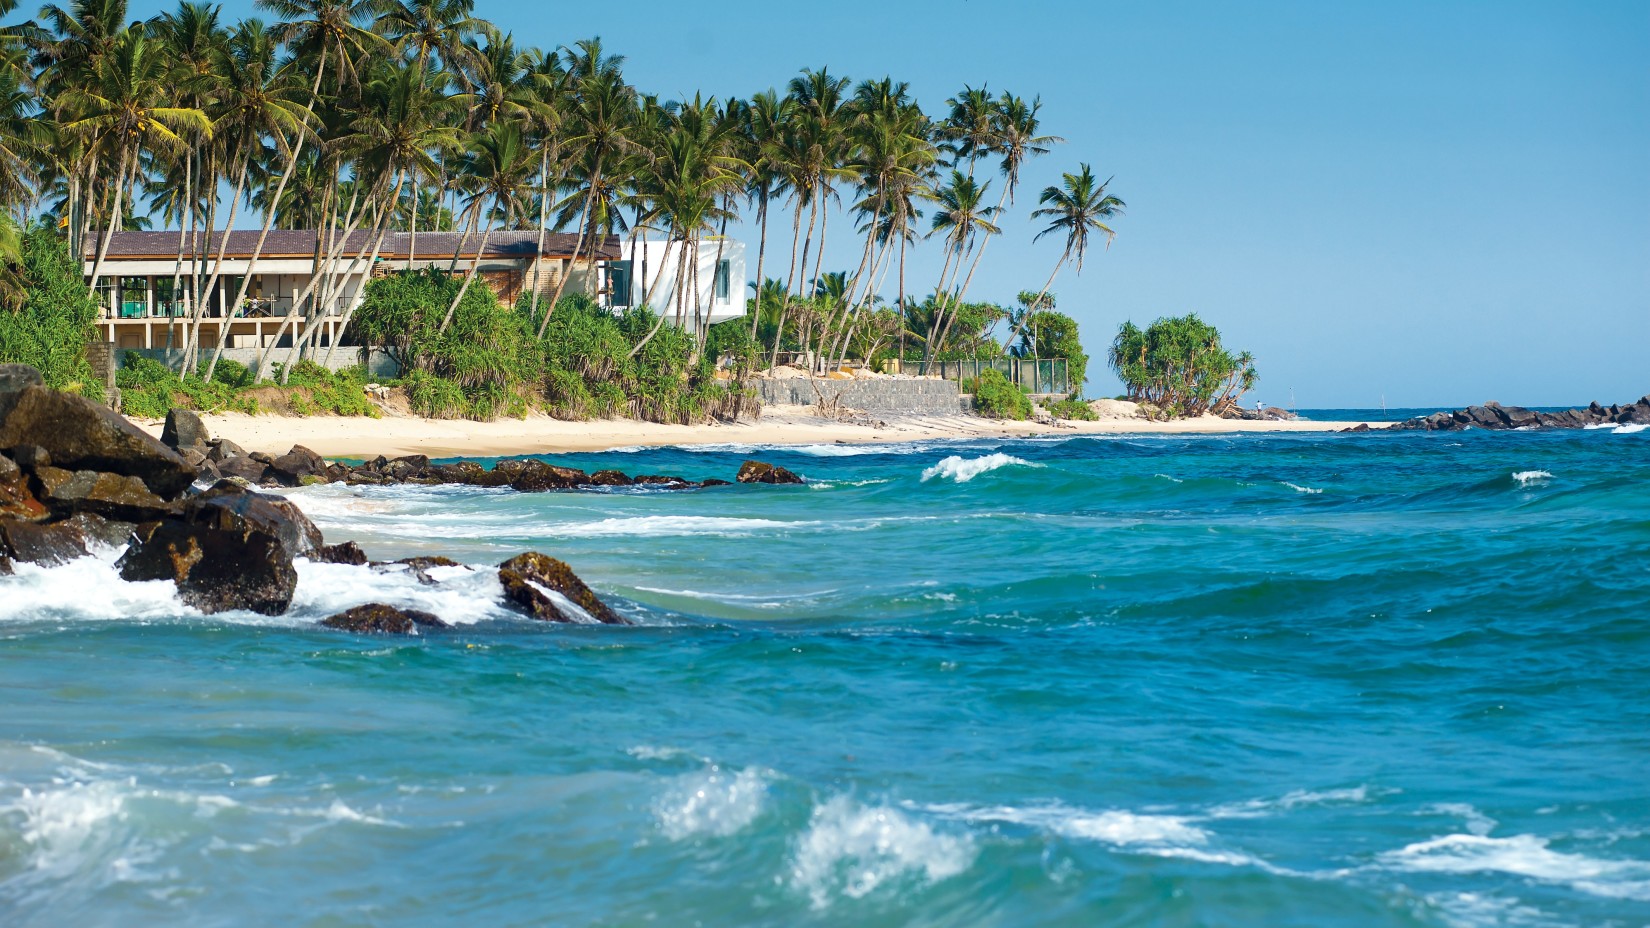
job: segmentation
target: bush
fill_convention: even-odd
[[[128,415],[145,418],[162,418],[173,408],[185,408],[205,412],[233,411],[254,415],[259,411],[256,399],[239,395],[233,387],[218,381],[207,382],[192,374],[182,377],[163,363],[128,351],[123,357],[115,380],[122,393],[122,410]]]
[[[8,308],[0,303],[0,362],[27,363],[40,371],[46,383],[52,387],[76,391],[100,400],[103,396],[102,384],[97,383],[85,355],[85,343],[97,338],[95,322],[99,311],[96,301],[88,296],[81,268],[55,230],[45,225],[37,225],[23,236],[17,276],[22,284],[24,303]]]
[[[1044,408],[1052,415],[1065,419],[1087,421],[1097,421],[1098,415],[1087,404],[1071,396],[1063,399],[1046,404]]]
[[[285,398],[295,415],[302,416],[324,414],[378,418],[382,415],[377,406],[366,397],[363,387],[368,380],[364,366],[357,365],[334,372],[312,361],[302,360],[295,365],[282,388],[287,393]],[[276,364],[276,380],[280,379],[282,365]]]
[[[234,389],[243,389],[253,386],[255,381],[249,368],[239,362],[226,358],[220,358],[212,374],[212,381],[226,385]]]
[[[973,397],[975,409],[980,415],[992,418],[1018,420],[1028,419],[1032,414],[1032,405],[1030,400],[1020,388],[1012,383],[999,371],[987,368],[981,372],[974,385]]]
[[[1192,314],[1182,317],[1159,318],[1143,331],[1130,322],[1124,323],[1113,343],[1107,360],[1129,391],[1129,399],[1152,404],[1172,416],[1197,416],[1209,411],[1218,412],[1236,403],[1239,397],[1253,387],[1258,377],[1251,354],[1245,352],[1235,355],[1223,348],[1218,330]]]

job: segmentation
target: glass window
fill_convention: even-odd
[[[608,268],[608,277],[611,305],[617,307],[628,307],[632,305],[632,261],[609,261]]]
[[[109,315],[115,306],[118,287],[118,281],[114,278],[105,276],[98,279],[97,287],[99,304],[104,311],[105,315]]]
[[[148,280],[143,277],[123,277],[120,284],[120,309],[119,314],[121,318],[140,318],[147,314],[148,306]]]
[[[715,278],[715,288],[714,293],[716,302],[728,302],[730,298],[731,272],[731,260],[723,259],[717,263]]]

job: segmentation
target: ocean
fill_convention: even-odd
[[[526,549],[561,557],[638,628],[552,626],[507,611],[487,570],[438,569],[435,585],[359,567],[304,564],[289,616],[192,615],[165,585],[119,581],[109,553],[0,580],[0,924],[8,926],[722,926],[1643,926],[1650,923],[1650,430],[1577,432],[1099,437],[866,446],[653,448],[548,457],[558,465],[726,479],[751,456],[801,472],[809,485],[539,494],[457,487],[310,487],[288,493],[336,541],[354,538],[377,560],[438,553],[484,568]],[[316,627],[316,619],[369,600],[427,609],[458,626],[407,638],[357,636]]]

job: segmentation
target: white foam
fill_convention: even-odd
[[[677,841],[696,836],[726,837],[741,831],[753,822],[762,812],[767,791],[767,782],[758,770],[748,769],[733,773],[713,764],[708,769],[679,776],[653,806],[661,829],[668,838]]]
[[[1551,850],[1547,839],[1527,834],[1500,838],[1475,834],[1454,834],[1420,842],[1380,855],[1380,862],[1387,867],[1407,871],[1455,874],[1489,872],[1505,873],[1545,882],[1562,883],[1594,895],[1650,901],[1650,862],[1634,860],[1613,860]]]
[[[173,583],[164,580],[129,582],[122,579],[114,563],[123,548],[100,551],[54,567],[19,562],[14,565],[15,575],[4,580],[4,595],[0,595],[0,621],[46,621],[72,619],[101,621],[170,619],[182,615],[198,614],[180,601]]]
[[[1612,434],[1634,434],[1646,430],[1650,425],[1639,423],[1620,424],[1612,430]]]
[[[547,527],[544,534],[554,537],[673,536],[719,535],[724,536],[747,535],[764,531],[819,527],[822,523],[805,521],[793,522],[755,518],[692,516],[642,516],[606,518],[595,522],[569,523]]]
[[[815,908],[827,907],[835,896],[862,898],[885,884],[912,879],[935,882],[961,874],[971,866],[976,852],[971,837],[944,833],[887,806],[865,807],[847,797],[837,796],[814,809],[807,829],[796,843],[790,872],[793,885],[808,894]]]
[[[1275,799],[1256,799],[1217,806],[1210,810],[1209,817],[1217,819],[1258,818],[1277,812],[1285,812],[1304,807],[1335,804],[1354,804],[1368,802],[1371,792],[1367,786],[1361,785],[1356,787],[1314,791],[1310,790],[1295,790]]]
[[[980,475],[1005,467],[1014,466],[1043,467],[1039,464],[1035,464],[1001,452],[996,452],[982,457],[970,459],[955,455],[946,458],[922,472],[921,478],[924,482],[936,478],[949,478],[958,483],[965,483]]]
[[[1420,812],[1454,816],[1462,819],[1469,833],[1478,836],[1486,836],[1497,826],[1497,821],[1484,814],[1471,804],[1463,803],[1438,803],[1423,808]]]
[[[429,573],[433,580],[439,576],[441,581],[434,585],[421,583],[411,571],[383,571],[361,566],[329,564],[301,560],[294,562],[300,577],[289,614],[315,621],[370,601],[434,614],[451,624],[467,624],[519,616],[503,604],[503,593],[496,571],[464,568],[435,568]]]
[[[941,805],[928,807],[931,811],[972,822],[998,822],[1022,825],[1070,839],[1097,841],[1117,846],[1174,845],[1205,845],[1210,837],[1208,832],[1192,824],[1188,817],[1162,814],[1144,814],[1121,810],[1087,811],[1056,803],[1037,807]]]
[[[1529,470],[1512,473],[1512,479],[1522,487],[1526,487],[1553,479],[1554,475],[1550,472],[1543,470]]]
[[[1323,489],[1304,486],[1285,481],[1284,485],[1289,487],[1303,494],[1314,495],[1324,493]]]

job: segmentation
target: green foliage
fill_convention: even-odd
[[[143,418],[163,418],[170,409],[177,407],[206,412],[231,411],[255,415],[259,409],[256,400],[239,394],[235,388],[216,380],[207,382],[192,374],[182,377],[162,362],[127,351],[115,378],[122,395],[122,411],[131,416]]]
[[[1094,421],[1098,419],[1098,415],[1085,403],[1073,397],[1069,397],[1045,404],[1044,408],[1052,415],[1064,419],[1087,421]]]
[[[294,366],[283,389],[294,414],[302,416],[322,414],[379,418],[381,414],[377,407],[366,397],[363,387],[368,380],[364,366],[358,365],[334,372],[309,360],[303,360]],[[276,379],[280,379],[281,365],[276,365]]]
[[[1066,359],[1071,391],[1078,394],[1087,380],[1088,355],[1084,350],[1079,337],[1078,325],[1072,317],[1052,310],[1042,309],[1035,314],[1022,332],[1020,341],[1013,353],[1019,358]]]
[[[249,368],[239,362],[226,358],[220,358],[213,372],[212,380],[235,389],[243,389],[253,386],[255,382],[254,378]]]
[[[88,296],[80,268],[55,230],[39,224],[22,237],[16,276],[21,285],[24,301],[21,306],[0,305],[0,362],[26,363],[38,369],[49,386],[82,392],[101,400],[102,392],[85,357],[85,343],[96,338],[97,303]]]
[[[985,417],[1016,420],[1025,420],[1032,416],[1032,403],[1022,390],[1012,383],[999,371],[989,368],[982,371],[973,386],[973,399],[976,412]]]
[[[1213,411],[1217,413],[1235,403],[1258,379],[1252,356],[1246,352],[1235,355],[1223,348],[1218,330],[1193,314],[1158,319],[1143,331],[1131,322],[1122,324],[1107,359],[1129,391],[1128,399],[1150,403],[1173,416],[1194,416]]]

